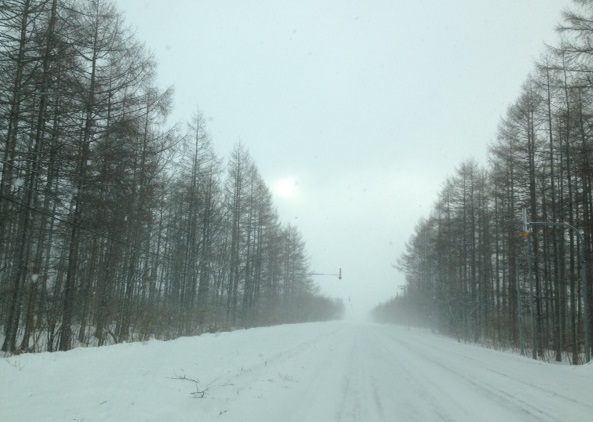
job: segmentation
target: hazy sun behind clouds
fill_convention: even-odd
[[[281,179],[274,183],[273,190],[274,194],[284,198],[292,198],[295,196],[298,183],[291,177],[288,177]]]

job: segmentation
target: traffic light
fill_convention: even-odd
[[[342,279],[342,275],[341,268],[339,268],[339,272],[338,277],[340,281]]]

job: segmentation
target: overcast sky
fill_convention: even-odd
[[[305,238],[313,271],[335,273],[341,266],[344,278],[315,277],[324,295],[344,298],[353,314],[359,315],[396,295],[405,277],[393,268],[420,217],[428,217],[443,182],[462,161],[472,158],[485,164],[488,144],[495,138],[498,122],[515,99],[546,43],[554,45],[558,38],[554,30],[570,0],[365,0],[355,1],[293,0],[117,0],[126,20],[155,55],[159,64],[159,86],[175,88],[175,109],[170,122],[187,122],[198,106],[207,119],[215,150],[225,161],[236,142],[246,145],[261,174],[273,191],[281,220],[295,224]]]

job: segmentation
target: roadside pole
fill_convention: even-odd
[[[526,232],[529,238],[529,229],[535,226],[552,227],[562,227],[573,231],[577,236],[577,248],[578,246],[581,263],[582,289],[584,300],[583,310],[584,316],[583,318],[584,322],[584,342],[585,362],[588,363],[591,359],[591,339],[590,322],[589,291],[585,247],[586,245],[583,232],[579,229],[565,222],[528,222],[527,215],[527,210],[524,206],[522,210],[524,237]],[[529,251],[529,255],[531,255],[531,251]]]

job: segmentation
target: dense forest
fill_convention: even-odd
[[[524,83],[518,96],[501,119],[495,141],[490,144],[486,168],[472,160],[461,163],[443,184],[430,215],[418,223],[398,266],[406,274],[406,284],[399,296],[373,310],[376,319],[425,326],[456,337],[460,340],[488,343],[497,347],[514,348],[535,358],[577,363],[589,360],[591,331],[591,244],[593,235],[593,0],[575,0],[573,6],[564,12],[558,28],[560,42],[556,45],[548,47]],[[483,141],[468,138],[467,142]]]
[[[343,304],[320,296],[311,280],[304,240],[295,226],[281,224],[268,189],[245,145],[238,144],[225,162],[216,155],[202,115],[198,111],[190,123],[168,126],[166,119],[172,107],[173,93],[154,84],[158,64],[125,24],[123,17],[110,0],[0,0],[0,317],[2,350],[11,353],[46,350],[66,350],[79,345],[100,345],[152,338],[168,339],[207,331],[340,317]]]

